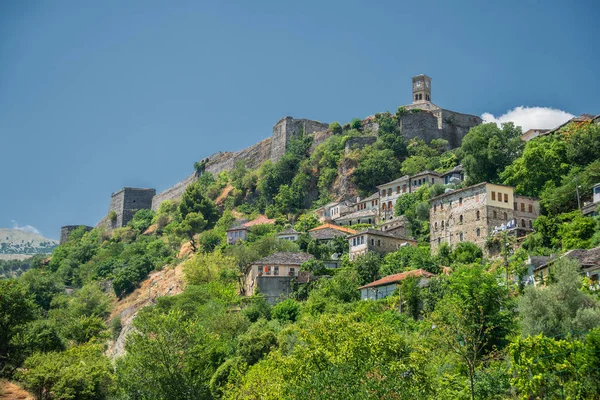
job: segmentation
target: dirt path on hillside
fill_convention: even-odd
[[[34,397],[17,385],[11,382],[7,381],[0,381],[0,400],[34,400]]]

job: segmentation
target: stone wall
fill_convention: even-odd
[[[272,305],[276,304],[281,299],[289,296],[292,291],[292,277],[287,276],[275,277],[258,276],[256,279],[256,287],[262,296],[264,295],[268,303]]]
[[[473,115],[464,114],[442,109],[441,112],[441,128],[443,132],[443,138],[449,141],[451,148],[455,148],[460,146],[463,138],[471,128],[477,126],[483,122],[481,118]]]
[[[399,127],[404,136],[408,139],[419,138],[428,143],[432,140],[441,138],[443,134],[438,127],[438,119],[434,113],[426,111],[421,111],[414,113],[406,113],[399,118]]]
[[[157,211],[161,203],[167,200],[179,200],[185,191],[186,188],[197,180],[197,176],[196,172],[194,172],[184,180],[177,183],[172,187],[161,192],[152,198],[152,210]]]
[[[351,150],[356,148],[361,149],[368,145],[372,145],[378,138],[374,136],[360,136],[358,137],[352,137],[347,140],[345,146],[345,153],[347,153]]]
[[[311,134],[322,131],[326,131],[329,125],[321,122],[305,119],[295,119],[289,116],[287,116],[279,120],[275,125],[274,124],[271,145],[271,160],[275,162],[279,160],[285,153],[288,144],[291,139],[299,136],[301,133],[306,134]]]
[[[153,199],[156,194],[156,189],[134,188],[126,187],[112,194],[109,209],[109,213],[113,210],[116,214],[116,220],[110,224],[109,228],[117,228],[126,226],[136,212],[141,209],[151,209],[152,207]]]
[[[93,227],[82,225],[67,225],[69,226],[65,226],[61,227],[60,242],[61,245],[66,242],[67,242],[68,239],[70,234],[75,230],[81,227],[83,227],[86,232],[92,231]]]

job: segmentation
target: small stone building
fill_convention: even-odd
[[[259,225],[267,224],[271,225],[275,223],[275,219],[270,219],[263,215],[261,215],[251,221],[243,222],[227,230],[227,240],[228,244],[234,244],[241,240],[247,240],[248,233],[250,232],[251,227]]]
[[[533,226],[533,221],[539,216],[539,200],[530,197],[514,195],[514,187],[484,183],[457,190],[450,191],[431,199],[430,218],[430,245],[432,254],[436,254],[441,243],[447,243],[452,246],[464,241],[472,242],[481,248],[485,254],[490,255],[486,245],[486,241],[494,230],[508,230],[513,234],[519,237],[531,231]]]
[[[414,240],[400,237],[390,233],[372,229],[367,229],[352,235],[348,236],[349,248],[349,259],[352,261],[370,251],[376,253],[383,255],[389,253],[394,252],[403,246],[410,245],[416,246],[417,242]]]
[[[430,279],[436,275],[422,269],[415,269],[417,270],[406,271],[401,273],[390,275],[360,287],[359,288],[362,300],[376,300],[384,298],[393,294],[401,283],[404,280],[410,277],[415,277],[420,278],[418,284],[420,288],[428,286]]]
[[[264,295],[270,304],[274,304],[280,299],[289,295],[292,290],[292,281],[300,276],[300,266],[305,262],[313,258],[311,254],[300,252],[279,252],[252,263],[247,269],[245,278],[244,291],[246,296],[251,296],[257,291]]]
[[[299,238],[300,233],[293,228],[289,228],[277,233],[277,235],[276,236],[278,240],[285,240],[294,242],[298,240]]]
[[[91,231],[94,228],[89,226],[83,225],[69,225],[61,227],[60,240],[60,244],[66,243],[69,239],[69,235],[75,230],[81,227],[87,232]]]
[[[349,235],[355,234],[357,231],[350,228],[336,225],[332,224],[325,224],[309,230],[309,235],[314,239],[318,240],[322,242],[328,242],[335,239],[337,237],[346,237]]]

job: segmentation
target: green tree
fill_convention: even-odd
[[[184,238],[189,241],[193,251],[196,252],[197,250],[196,235],[201,232],[207,227],[208,223],[202,213],[192,212],[187,214],[180,224],[176,225],[174,228],[174,232],[179,236]]]
[[[459,267],[449,278],[447,290],[442,299],[438,301],[430,318],[434,328],[433,333],[437,345],[457,356],[467,369],[468,373],[471,398],[474,399],[474,382],[476,369],[492,349],[504,347],[506,334],[511,330],[513,318],[511,314],[511,306],[508,299],[506,289],[498,285],[498,280],[494,274],[486,272],[482,266],[470,266],[468,267]]]
[[[136,230],[143,233],[145,231],[150,227],[154,218],[155,214],[152,210],[145,209],[141,209],[135,213],[132,219],[129,224],[131,226]]]
[[[0,376],[12,373],[12,369],[17,366],[12,365],[12,358],[17,350],[12,340],[15,336],[24,330],[27,323],[34,320],[36,318],[38,311],[33,298],[27,291],[26,286],[15,280],[4,280],[0,279]]]
[[[551,278],[546,287],[527,287],[518,301],[519,312],[521,319],[522,331],[525,336],[529,335],[533,336],[541,333],[549,337],[575,332],[587,331],[594,327],[600,325],[600,305],[597,299],[582,290],[583,281],[579,274],[580,267],[578,262],[564,257],[554,262],[551,267]]]
[[[295,322],[298,316],[300,311],[300,307],[298,303],[292,299],[288,299],[281,302],[274,306],[271,312],[271,317],[279,321],[284,322],[288,321]]]
[[[186,216],[191,213],[196,213],[202,216],[206,222],[206,229],[211,229],[219,219],[219,213],[214,203],[209,199],[204,196],[200,182],[196,182],[186,188],[179,205],[179,210],[184,220]]]
[[[521,128],[516,126],[512,123],[504,123],[500,129],[496,123],[486,123],[472,128],[469,132],[463,139],[460,151],[462,161],[469,184],[473,184],[486,181],[489,182],[498,182],[500,173],[518,157],[521,155],[523,144],[521,137]]]

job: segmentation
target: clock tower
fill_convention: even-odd
[[[413,104],[431,102],[431,78],[423,74],[412,77],[412,82]]]

